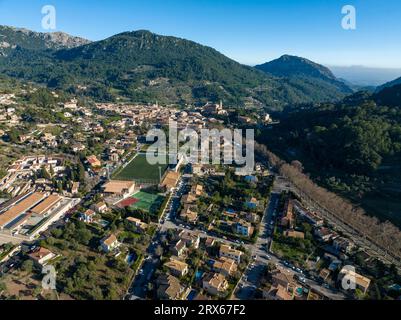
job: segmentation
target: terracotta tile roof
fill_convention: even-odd
[[[39,250],[37,250],[29,254],[29,257],[36,261],[38,261],[47,256],[53,254],[50,250],[46,249],[47,248],[40,247]]]
[[[87,156],[87,161],[91,164],[89,165],[96,167],[94,166],[98,167],[96,166],[101,166],[101,162],[99,161],[95,155],[93,155],[88,157]]]
[[[188,265],[184,262],[181,261],[174,258],[170,258],[170,261],[166,263],[165,262],[165,266],[169,268],[180,272],[181,273],[188,268]]]
[[[184,289],[179,280],[175,277],[171,275],[165,276],[167,275],[161,275],[157,280],[158,285],[159,283],[159,287],[157,291],[158,292],[158,296],[162,298],[168,298],[172,300],[174,300],[179,299]]]
[[[162,186],[167,188],[169,189],[173,188],[177,185],[180,174],[179,172],[169,171],[166,175],[161,184]]]
[[[237,270],[237,265],[234,260],[231,259],[226,257],[222,257],[214,263],[213,266],[214,269],[219,272],[223,271],[227,273],[227,274],[231,274]]]
[[[43,201],[32,209],[31,208],[31,212],[35,214],[42,215],[46,213],[46,211],[47,211],[61,201],[61,197],[58,195],[51,195],[48,197]]]
[[[241,256],[243,253],[241,251],[234,249],[227,245],[221,245],[220,250],[220,254],[229,254],[235,256]]]
[[[223,275],[219,273],[209,273],[204,277],[203,281],[208,283],[210,286],[215,288],[219,291],[223,291],[226,289],[227,285],[227,281],[224,275]]]
[[[90,216],[97,214],[93,211],[94,210],[89,209],[87,210],[86,210],[84,214],[89,217]]]
[[[25,213],[27,211],[38,203],[45,198],[45,194],[35,192],[23,200],[18,203],[14,206],[2,214],[0,216],[0,227],[4,227],[5,226],[11,222],[21,214]]]
[[[288,292],[286,288],[280,285],[276,286],[278,287],[273,287],[270,292],[271,292],[271,294],[280,300],[293,300],[293,296]]]
[[[115,235],[113,234],[111,234],[111,235],[107,237],[104,240],[103,238],[103,243],[108,246],[110,246],[117,241],[117,239]]]
[[[111,181],[110,181],[103,186],[104,190],[105,193],[109,193],[120,194],[135,186],[135,182],[131,181],[119,181],[113,180]]]

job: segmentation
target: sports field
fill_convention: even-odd
[[[168,166],[167,164],[162,164],[153,165],[149,164],[146,158],[146,154],[139,154],[129,163],[123,168],[116,172],[112,179],[121,180],[134,180],[139,181],[137,180],[146,181],[156,181],[160,182],[160,178],[159,167],[161,168],[161,173],[162,177]]]
[[[134,209],[138,209],[142,210],[146,212],[153,213],[157,212],[162,204],[165,198],[163,196],[157,195],[152,194],[144,192],[139,192],[120,202],[118,206],[122,208],[125,207],[130,207]]]

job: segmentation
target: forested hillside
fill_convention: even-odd
[[[75,94],[87,95],[99,101],[112,101],[119,98],[140,102],[153,102],[157,99],[160,103],[171,104],[191,104],[223,100],[226,105],[266,107],[271,110],[280,110],[287,105],[336,100],[344,96],[344,92],[334,86],[329,86],[323,79],[277,77],[248,66],[235,62],[212,48],[201,45],[191,41],[174,37],[162,36],[146,31],[125,32],[104,40],[70,48],[66,46],[61,48],[50,45],[35,33],[16,31],[13,38],[12,29],[6,29],[7,32],[0,30],[0,35],[19,44],[7,49],[7,53],[0,57],[0,71],[9,76],[46,85],[51,88],[63,89]]]
[[[286,113],[281,116],[281,123],[271,130],[267,130],[261,134],[260,139],[270,148],[288,160],[299,160],[308,172],[321,184],[359,203],[380,216],[391,220],[401,225],[401,157],[401,107],[389,107],[377,104],[369,94],[360,94],[345,99],[341,104],[326,104]]]

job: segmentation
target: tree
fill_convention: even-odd
[[[47,171],[43,166],[40,171],[40,177],[46,179],[50,180],[51,178],[50,174]]]
[[[98,286],[96,286],[90,290],[90,295],[93,300],[103,300],[104,298],[103,293],[100,287]]]
[[[119,300],[120,298],[117,292],[117,290],[113,284],[109,284],[107,289],[107,293],[106,298],[108,300]]]
[[[31,95],[30,99],[31,103],[35,104],[39,107],[45,109],[50,109],[51,105],[54,104],[55,100],[53,96],[50,91],[44,88],[40,88],[35,92]]]
[[[6,286],[5,283],[1,282],[0,283],[0,294],[4,291],[6,290]]]
[[[32,260],[29,259],[24,261],[21,267],[23,271],[28,272],[26,273],[31,273],[33,269],[34,265]]]
[[[53,177],[55,173],[52,165],[50,165],[49,172],[50,176]]]
[[[90,240],[91,240],[92,236],[91,232],[89,230],[85,229],[78,229],[76,232],[76,234],[75,239],[79,242],[85,245],[88,245]]]
[[[81,161],[79,161],[77,166],[78,176],[79,182],[84,183],[85,183],[85,170],[84,166]]]
[[[155,250],[155,254],[159,257],[160,257],[162,256],[164,252],[163,248],[159,245],[160,246],[157,246]]]

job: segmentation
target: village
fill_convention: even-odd
[[[252,112],[247,115],[234,114],[221,103],[211,103],[186,109],[171,106],[107,103],[85,104],[75,98],[61,100],[58,93],[24,89],[20,95],[1,95],[0,132],[2,148],[11,151],[0,158],[3,174],[0,181],[0,295],[6,298],[35,299],[53,299],[61,294],[64,299],[128,299],[194,300],[225,299],[311,300],[364,298],[374,295],[379,284],[391,294],[397,293],[397,271],[364,252],[348,235],[340,232],[318,212],[310,208],[284,178],[264,159],[258,160],[252,173],[245,175],[236,174],[236,165],[182,163],[151,166],[146,160],[146,151],[150,144],[145,137],[150,128],[165,128],[170,121],[175,121],[179,129],[223,128],[233,116],[238,124],[244,126],[265,126],[274,123],[269,114]],[[42,100],[50,99],[55,106],[50,115],[35,120],[41,109],[29,108],[18,101],[39,93]],[[57,290],[41,290],[41,268],[46,265],[53,265],[57,271]]]

